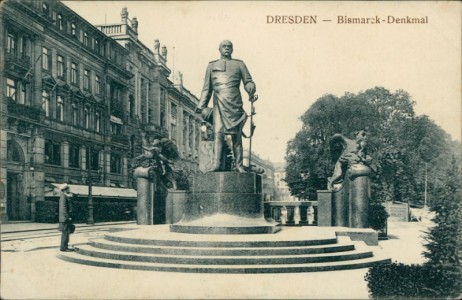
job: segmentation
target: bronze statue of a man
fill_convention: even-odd
[[[220,43],[219,48],[221,55],[220,59],[210,62],[206,71],[204,86],[201,95],[199,105],[195,112],[200,113],[207,107],[213,92],[213,126],[215,134],[215,139],[214,146],[215,150],[213,167],[211,171],[221,171],[223,163],[222,151],[226,133],[232,136],[233,152],[236,171],[241,172],[246,171],[243,165],[242,129],[247,117],[247,115],[243,108],[243,104],[240,92],[240,83],[243,82],[246,91],[252,100],[256,90],[256,87],[248,70],[243,61],[232,58],[233,46],[230,41],[226,40]]]

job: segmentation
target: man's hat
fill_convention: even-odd
[[[63,191],[70,188],[68,184],[67,183],[63,183],[65,184],[60,185],[60,190]]]
[[[207,107],[203,109],[201,113],[202,119],[206,122],[213,124],[213,109],[209,107]]]

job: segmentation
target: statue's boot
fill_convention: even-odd
[[[247,172],[247,171],[243,164],[243,154],[242,137],[242,133],[237,133],[239,134],[233,134],[232,137],[233,148],[233,152],[235,163],[235,170],[238,172],[243,173]],[[238,129],[241,130],[241,128]]]
[[[210,168],[210,172],[216,172],[221,171],[222,163],[222,157],[224,138],[224,134],[216,134],[214,144],[214,160],[211,170]]]

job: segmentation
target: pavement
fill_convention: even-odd
[[[1,253],[1,277],[0,298],[5,299],[181,299],[369,299],[367,285],[364,279],[367,269],[309,273],[287,274],[190,274],[167,272],[154,272],[104,268],[68,263],[57,258],[60,232],[56,230],[58,224],[15,223],[0,225],[2,234]],[[380,241],[378,247],[394,261],[409,264],[421,264],[426,260],[422,255],[425,232],[432,224],[423,222],[389,222],[388,231],[389,240]],[[135,226],[133,222],[126,224],[118,222],[93,225],[77,224],[76,234],[72,235],[70,245],[86,244],[89,238],[102,236],[107,231],[131,228]]]

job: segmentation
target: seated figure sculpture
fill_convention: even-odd
[[[143,153],[132,160],[132,168],[133,170],[139,167],[149,168],[149,176],[152,178],[157,175],[161,183],[168,188],[176,189],[176,183],[174,177],[174,170],[173,172],[174,161],[180,157],[177,147],[173,142],[159,133],[155,126],[151,125],[147,125],[144,131],[139,131],[142,138],[142,143]]]
[[[375,168],[371,163],[371,157],[366,153],[367,135],[366,131],[362,130],[357,133],[355,140],[351,140],[340,134],[335,134],[330,141],[331,152],[337,157],[334,171],[332,177],[328,178],[328,190],[340,190],[348,169],[351,175],[361,175],[361,173],[370,173],[371,170],[375,172]]]

